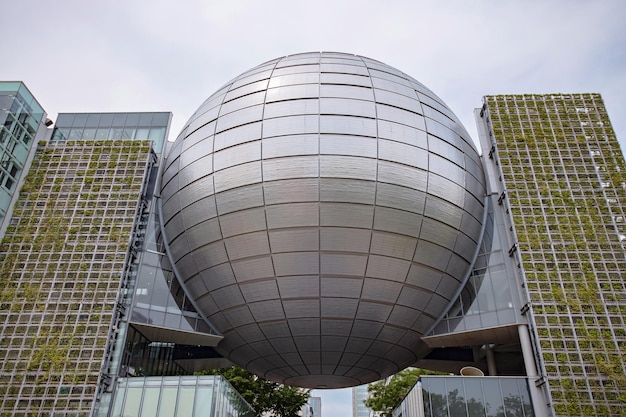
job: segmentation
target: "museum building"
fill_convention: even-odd
[[[450,109],[431,90],[401,71],[369,58],[336,52],[289,55],[262,64],[231,80],[200,105],[173,142],[168,142],[171,113],[61,113],[53,123],[22,82],[0,82],[0,153],[1,279],[0,415],[149,415],[153,416],[248,415],[250,409],[220,377],[195,375],[200,371],[234,364],[267,379],[304,388],[343,388],[374,382],[412,365],[454,375],[424,377],[394,414],[398,416],[482,415],[523,416],[620,415],[626,392],[624,300],[626,164],[599,94],[508,95],[486,96],[476,113],[480,151]]]

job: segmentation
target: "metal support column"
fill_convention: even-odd
[[[497,371],[494,353],[493,350],[493,345],[487,345],[486,348],[486,356],[489,376],[495,376],[497,375]]]

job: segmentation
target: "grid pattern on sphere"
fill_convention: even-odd
[[[337,376],[341,386],[362,384],[393,373],[413,363],[419,338],[441,314],[457,290],[476,252],[483,215],[484,179],[478,156],[467,134],[450,110],[427,88],[401,72],[379,62],[348,54],[312,53],[285,57],[260,65],[229,82],[200,106],[176,141],[166,161],[162,181],[162,208],[165,234],[178,270],[198,305],[225,337],[218,348],[234,362],[270,379],[314,386],[330,381],[303,382],[299,376]]]

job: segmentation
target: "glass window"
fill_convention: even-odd
[[[114,118],[114,114],[109,113],[101,114],[101,115],[98,127],[110,127],[112,124]]]
[[[135,135],[135,139],[147,139],[149,136],[149,128],[138,128],[136,131]]]
[[[113,128],[112,130],[111,128],[111,132],[109,135],[109,139],[120,139],[122,138],[124,129],[122,128]]]
[[[497,310],[513,308],[510,286],[510,278],[508,277],[504,268],[492,268],[490,276],[493,284],[493,288],[496,305]]]
[[[166,314],[165,317],[164,323],[165,327],[178,328],[179,328],[180,324],[181,316],[176,314]]]
[[[23,164],[24,161],[26,161],[28,153],[29,150],[24,146],[20,143],[19,146],[15,146],[14,150],[13,151],[13,156],[18,162],[19,160],[19,164]],[[14,174],[11,175],[15,176]]]
[[[445,386],[443,378],[429,378],[422,380],[423,384],[426,414],[428,416],[447,416],[447,404],[445,394]]]
[[[461,416],[466,415],[466,404],[465,395],[462,378],[449,378],[445,379],[447,391],[447,401],[449,412],[451,416]]]
[[[123,113],[119,114],[114,114],[113,121],[112,125],[118,127],[124,126],[126,121],[127,114]]]
[[[69,133],[70,129],[68,128],[59,128],[58,125],[54,132],[52,140],[65,140],[69,137]]]
[[[139,124],[139,120],[140,114],[138,113],[130,113],[132,114],[128,114],[126,118],[125,126],[136,126]]]
[[[85,128],[83,132],[83,139],[87,140],[91,140],[95,139],[96,133],[96,129],[94,128]]]
[[[165,317],[165,313],[159,311],[151,310],[150,313],[150,323],[153,323],[157,325],[161,325],[164,321]]]
[[[98,128],[96,132],[96,140],[104,140],[109,138],[109,134],[111,131],[111,129],[105,128]]]
[[[169,119],[169,113],[156,113],[158,114],[154,114],[151,125],[154,126],[167,126]]]
[[[517,380],[519,392],[523,410],[525,416],[530,417],[534,416],[534,412],[533,410],[529,392],[528,381],[520,379]]]
[[[68,139],[69,140],[79,140],[83,137],[83,133],[82,128],[80,129],[71,129],[70,132]]]
[[[516,380],[512,379],[502,379],[500,385],[501,385],[503,400],[503,406],[505,409],[504,415],[523,416],[523,404],[522,397],[520,394],[519,388]]]
[[[498,417],[505,414],[503,413],[504,407],[503,399],[500,387],[500,383],[499,379],[482,378],[485,402],[488,417]]]
[[[464,378],[464,382],[466,397],[467,411],[469,417],[486,417],[486,412],[485,407],[483,399],[483,392],[482,387],[481,380],[472,378]]]
[[[100,114],[96,113],[94,114],[89,114],[86,121],[85,127],[89,127],[94,128],[98,126],[99,124]]]
[[[75,114],[59,114],[56,121],[56,126],[59,127],[69,127],[73,125],[74,115]]]
[[[152,113],[144,113],[140,114],[138,125],[141,126],[150,126],[152,121],[153,115]]]
[[[135,138],[135,129],[131,128],[124,128],[123,131],[122,135],[122,139],[131,139]]]
[[[73,125],[75,127],[80,127],[80,128],[84,127],[87,120],[88,114],[76,114],[74,118]]]
[[[161,149],[165,139],[165,127],[161,127],[159,128],[154,128],[150,129],[150,130],[148,138],[154,142],[154,147],[157,152],[160,152]]]

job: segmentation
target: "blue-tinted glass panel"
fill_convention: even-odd
[[[83,135],[82,139],[87,140],[91,140],[95,139],[96,135],[96,129],[94,128],[85,128],[83,132]]]
[[[126,118],[125,126],[137,126],[139,122],[140,114],[138,113],[129,113]]]
[[[110,113],[102,113],[100,119],[98,126],[101,127],[110,127],[112,124],[114,118],[114,114]]]
[[[105,140],[109,138],[109,136],[111,129],[107,128],[98,128],[96,132],[96,140]]]
[[[76,116],[73,114],[59,114],[56,121],[55,125],[58,127],[69,127],[73,125],[74,116]]]
[[[78,140],[82,139],[83,135],[83,131],[82,128],[78,129],[75,128],[70,130],[70,134],[69,135],[68,140]]]
[[[152,123],[153,114],[151,113],[141,113],[139,119],[138,125],[141,126],[150,126]]]
[[[534,415],[531,404],[527,378],[520,377],[471,377],[449,376],[440,377],[429,376],[421,378],[425,412],[425,416],[436,417],[442,416],[447,417],[533,417]],[[411,409],[411,405],[406,405],[410,394],[402,405]]]
[[[155,152],[160,153],[163,147],[165,140],[165,132],[166,128],[151,128],[147,138],[153,141],[153,148]]]
[[[448,410],[451,416],[463,416],[467,414],[465,393],[464,391],[463,378],[448,378],[444,381],[446,382],[447,396],[447,400]]]
[[[429,413],[426,414],[434,417],[447,416],[447,408],[446,389],[444,380],[441,378],[430,378],[422,380],[424,392],[425,404],[425,408]]]
[[[123,131],[122,135],[122,139],[133,139],[135,136],[135,129],[131,128],[124,128]]]
[[[154,113],[151,125],[154,126],[167,126],[169,122],[169,118],[170,114],[168,113]]]
[[[482,378],[483,385],[483,389],[485,401],[487,408],[487,417],[499,417],[503,414],[504,406],[504,402],[499,379],[493,378]]]
[[[521,381],[514,379],[507,379],[503,378],[500,382],[503,399],[503,409],[506,416],[521,417],[532,415],[527,413],[526,403],[528,392],[526,386],[520,386],[519,382]]]
[[[114,117],[112,125],[118,127],[124,126],[125,122],[126,122],[127,114],[125,113],[117,113],[119,114],[115,114]]]
[[[73,126],[76,128],[80,128],[84,127],[88,117],[88,114],[76,114],[73,121]]]
[[[122,128],[112,128],[110,133],[109,134],[109,139],[120,139],[122,138],[124,129]]]
[[[89,114],[86,121],[85,127],[96,128],[99,124],[100,114],[96,113],[92,114]]]
[[[519,379],[517,381],[522,406],[522,410],[525,417],[534,417],[534,412],[529,392],[528,381]]]
[[[465,398],[468,415],[470,417],[486,417],[486,411],[483,396],[482,384],[480,380],[473,378],[464,378],[464,384],[466,396]]]
[[[150,129],[146,127],[139,127],[135,132],[135,139],[148,139]]]

